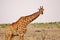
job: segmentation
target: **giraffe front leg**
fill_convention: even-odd
[[[19,34],[19,40],[24,40],[24,34]]]

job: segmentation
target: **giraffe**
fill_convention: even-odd
[[[14,34],[15,36],[18,35],[19,36],[19,40],[24,40],[24,37],[23,37],[27,30],[27,27],[26,26],[34,20],[41,14],[43,14],[44,8],[43,10],[43,6],[40,6],[39,10],[36,12],[32,14],[27,16],[23,16],[20,18],[15,22],[9,25],[8,26],[6,29],[6,30],[5,34],[6,38],[5,40],[12,40]]]

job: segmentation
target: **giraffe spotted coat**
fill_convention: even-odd
[[[6,33],[5,33],[6,35],[6,39],[4,40],[12,40],[13,36],[16,35],[14,36],[19,35],[19,39],[20,38],[19,40],[23,40],[25,39],[23,37],[27,30],[26,26],[34,20],[41,14],[43,14],[44,9],[42,8],[44,7],[40,7],[39,11],[36,12],[30,15],[26,16],[24,16],[20,18],[15,22],[9,25],[8,26],[6,29]]]

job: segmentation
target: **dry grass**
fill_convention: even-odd
[[[45,24],[41,25],[43,24],[31,24],[27,26],[27,30],[28,29],[25,35],[24,36],[24,40],[60,40],[60,27],[59,29],[60,25],[60,24],[53,24],[52,26],[51,22],[49,25]],[[0,27],[0,40],[5,40],[5,27],[1,28],[1,25]],[[19,40],[19,36],[15,36],[13,39],[13,40],[17,40],[18,39]],[[6,26],[6,25],[5,24],[5,26]],[[43,26],[44,26],[44,27],[43,28]],[[47,26],[49,27],[46,27]],[[58,28],[58,26],[59,26],[59,27]]]

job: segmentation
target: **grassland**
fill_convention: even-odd
[[[48,23],[33,23],[28,25],[27,27],[27,31],[24,36],[24,40],[60,40],[60,22],[50,22]],[[5,28],[10,24],[0,24],[0,40],[5,40]],[[12,39],[15,40],[19,40],[19,36],[16,36]]]

